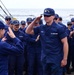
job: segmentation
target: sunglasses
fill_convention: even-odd
[[[6,21],[10,21],[10,19],[6,19]]]
[[[72,26],[72,24],[68,24],[68,26]]]
[[[14,24],[15,26],[19,26],[19,24]]]
[[[44,17],[51,17],[51,15],[44,15]]]

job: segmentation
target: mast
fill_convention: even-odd
[[[6,7],[5,6],[1,0],[0,1],[1,3],[4,7],[8,13],[8,14],[5,12],[5,11],[0,5],[1,8],[8,17],[8,15],[9,14],[11,17],[12,19],[13,17]]]

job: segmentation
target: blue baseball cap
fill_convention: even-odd
[[[1,20],[0,22],[0,29],[5,29],[5,26],[3,22]]]
[[[74,22],[74,18],[71,18],[71,22]]]
[[[19,25],[19,21],[17,20],[13,20],[13,25]]]
[[[68,26],[73,24],[69,21],[68,23],[67,21],[67,24]]]
[[[59,21],[62,21],[62,17],[59,16]]]
[[[11,17],[10,16],[6,16],[5,19],[6,20],[11,20]]]
[[[27,17],[26,22],[32,22],[33,21],[32,18],[28,18]]]
[[[21,25],[25,25],[26,23],[23,19],[21,22]]]
[[[44,8],[44,12],[43,15],[51,16],[55,15],[55,13],[54,9],[50,8],[46,8],[45,10]]]
[[[59,15],[57,14],[55,14],[55,18],[59,18]]]
[[[14,25],[13,24],[13,20],[10,20],[10,24]]]

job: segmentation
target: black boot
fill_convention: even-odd
[[[69,74],[71,74],[71,69],[67,69],[66,73]]]

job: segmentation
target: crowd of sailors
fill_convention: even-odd
[[[4,52],[6,53],[1,54],[3,52],[0,52],[0,67],[1,67],[0,70],[0,75],[24,75],[22,74],[27,75],[45,75],[43,71],[44,71],[43,68],[45,68],[43,65],[47,66],[46,65],[42,63],[42,62],[46,63],[42,60],[41,61],[41,57],[42,47],[43,49],[41,42],[40,34],[33,34],[35,35],[27,34],[26,31],[27,27],[33,22],[35,21],[33,20],[36,20],[33,27],[34,28],[45,25],[47,24],[43,24],[43,23],[42,19],[38,20],[35,19],[37,18],[33,18],[29,17],[25,20],[21,20],[21,22],[18,20],[13,20],[10,16],[6,16],[5,19],[5,23],[2,24],[5,24],[5,32],[4,37],[2,37],[0,42],[2,41],[6,42],[11,45],[9,49],[10,49],[12,45],[17,47],[17,44],[19,49],[20,49],[20,48],[18,41],[16,45],[16,41],[15,39],[15,44],[13,41],[8,33],[8,32],[12,30],[12,31],[17,38],[21,40],[21,44],[20,44],[23,48],[23,52],[21,53],[13,51],[18,49],[13,48],[13,50],[11,51],[7,50],[7,51]],[[62,17],[57,14],[53,15],[55,16],[53,20],[55,23],[63,27],[63,29],[61,32],[61,28],[59,32],[60,34],[64,29],[64,31],[67,35],[67,41],[69,46],[68,50],[69,48],[67,60],[67,66],[66,64],[63,68],[63,75],[65,75],[65,73],[70,74],[73,72],[74,72],[74,18],[70,18],[72,19],[66,23],[68,24],[64,25],[62,22]],[[54,59],[51,55],[50,58],[50,60],[54,62],[58,64],[56,60],[57,57],[58,56],[59,59],[59,54],[57,54],[57,56],[54,55],[56,54],[52,53],[55,57]],[[47,25],[46,29],[46,33],[47,31],[46,36],[48,36],[49,35],[51,31],[49,30],[51,30]],[[58,34],[56,33],[52,33],[52,36],[50,37],[49,38],[53,38],[53,35],[56,39]],[[49,15],[45,15],[45,13],[49,13],[48,11],[44,11],[44,15],[42,16],[46,17],[50,17]],[[59,34],[59,38],[62,38],[66,35],[64,34],[63,36],[63,32],[61,35]],[[52,75],[62,75],[60,74],[56,74],[55,70]],[[52,44],[53,39],[50,44],[54,49],[54,44]],[[53,13],[53,11],[52,13],[50,9],[46,9],[49,10],[52,17]],[[48,40],[49,42],[48,38],[45,37],[44,37],[47,41],[49,44]],[[47,65],[48,69],[47,67],[46,70],[49,69],[50,65],[52,65],[51,63],[48,67]],[[42,36],[44,35],[43,32],[41,32]],[[47,50],[46,54],[49,55],[48,53],[49,53]],[[2,23],[2,21],[0,21],[0,26]],[[5,46],[8,50],[7,45],[5,45]],[[53,23],[53,28],[55,28]],[[50,67],[54,69],[54,65],[53,67]],[[57,45],[57,41],[55,41],[56,43]],[[46,47],[49,48],[50,51],[50,47]],[[11,30],[9,28],[10,26]],[[6,56],[7,58],[7,59],[5,58]],[[5,61],[5,60],[9,60],[7,61]],[[48,63],[49,61],[49,60],[47,61]],[[47,72],[46,75],[48,75]],[[12,34],[11,31],[10,33]],[[1,47],[0,50],[2,49]],[[53,31],[55,31],[54,29]],[[4,60],[3,62],[2,60],[3,60]]]

